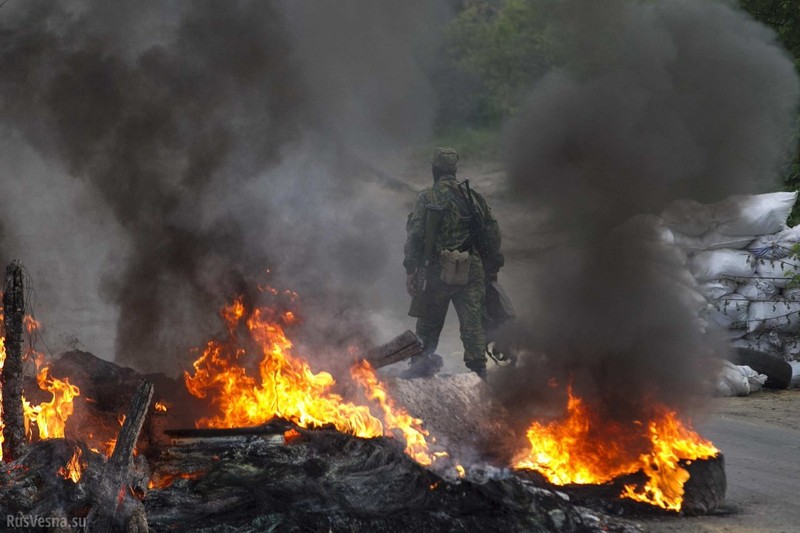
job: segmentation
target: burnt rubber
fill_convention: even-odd
[[[768,379],[763,386],[768,388],[779,389],[785,389],[789,386],[792,376],[792,367],[785,361],[781,357],[755,350],[744,348],[737,348],[731,357],[731,361],[735,364],[748,366],[757,372],[766,375]]]
[[[690,474],[690,479],[684,484],[684,498],[681,510],[684,514],[691,515],[707,514],[720,508],[724,502],[726,490],[726,476],[724,466],[724,458],[721,453],[709,459],[692,461],[684,466]]]

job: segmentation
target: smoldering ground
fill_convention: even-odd
[[[544,76],[505,137],[510,184],[514,192],[532,204],[545,205],[564,234],[561,244],[538,261],[528,280],[535,295],[516,334],[523,347],[538,355],[498,386],[511,410],[530,407],[532,398],[546,398],[556,389],[562,406],[564,385],[571,381],[578,395],[591,397],[612,416],[633,419],[646,398],[678,407],[690,405],[714,370],[705,356],[725,350],[712,333],[701,334],[697,321],[698,304],[687,291],[682,258],[658,243],[642,222],[633,221],[621,230],[616,228],[639,213],[657,213],[672,199],[687,197],[703,201],[718,201],[731,194],[774,191],[791,142],[790,130],[798,101],[798,80],[790,60],[779,46],[773,33],[727,3],[707,1],[633,2],[614,0],[606,2],[561,1],[551,24],[567,66]],[[552,390],[546,383],[552,377],[562,386]]]
[[[184,366],[189,346],[199,344],[219,327],[216,309],[236,293],[254,300],[259,281],[301,293],[307,342],[322,338],[330,345],[349,336],[369,336],[370,329],[361,304],[370,284],[387,275],[402,280],[397,249],[383,237],[397,221],[382,217],[359,180],[358,154],[380,154],[386,147],[428,134],[434,101],[416,59],[435,41],[447,9],[424,2],[349,2],[346,8],[299,2],[140,2],[133,4],[94,2],[8,2],[0,18],[0,112],[7,159],[20,173],[6,175],[3,196],[6,209],[4,253],[35,264],[34,280],[61,296],[52,298],[53,308],[77,297],[111,315],[116,314],[116,361],[151,371],[173,372]],[[69,274],[62,283],[49,283],[54,263],[93,275]],[[22,212],[53,215],[59,224],[45,223],[46,216],[17,217]],[[79,234],[99,222],[92,240]],[[47,316],[55,322],[61,316],[52,308]],[[44,193],[32,199],[30,190]]]

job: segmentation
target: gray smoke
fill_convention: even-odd
[[[731,194],[762,192],[778,188],[777,176],[786,159],[799,92],[798,77],[772,32],[725,3],[706,1],[635,2],[631,1],[586,2],[575,0],[560,3],[549,35],[562,36],[558,44],[569,65],[544,77],[537,85],[524,110],[507,132],[507,160],[512,189],[531,205],[545,205],[564,234],[562,243],[537,262],[529,281],[536,295],[520,334],[523,345],[539,356],[501,387],[507,395],[506,406],[525,406],[531,396],[548,397],[547,379],[554,377],[563,385],[571,380],[578,393],[595,399],[608,414],[632,420],[645,397],[680,407],[690,403],[714,370],[706,356],[724,350],[712,333],[701,334],[696,320],[697,312],[681,287],[682,262],[635,221],[618,228],[636,214],[659,212],[670,200],[684,197],[716,202]]]
[[[79,2],[9,2],[0,17],[0,115],[7,158],[25,173],[9,177],[4,202],[52,212],[60,223],[56,229],[42,221],[3,217],[5,225],[21,235],[27,225],[44,231],[7,254],[36,257],[43,290],[58,252],[96,276],[68,273],[65,278],[81,284],[62,299],[96,291],[97,277],[105,306],[90,297],[83,303],[116,312],[116,359],[142,369],[175,372],[188,356],[187,348],[200,342],[218,327],[216,310],[235,293],[255,300],[259,281],[295,290],[302,294],[307,336],[334,342],[369,335],[360,306],[367,285],[388,272],[390,252],[381,232],[396,221],[381,216],[370,196],[359,156],[428,133],[433,97],[414,59],[436,40],[445,11],[422,2],[400,6],[392,2],[349,2],[347,7],[317,5],[311,2],[143,2],[124,4],[91,1]],[[94,239],[85,237],[86,227],[103,222]],[[37,188],[48,191],[38,200],[24,195]],[[56,250],[42,250],[57,240]]]

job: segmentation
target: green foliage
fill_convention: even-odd
[[[499,134],[498,129],[489,127],[483,128],[460,127],[449,130],[436,135],[434,142],[435,146],[446,146],[454,148],[460,154],[462,154],[462,159],[496,159],[499,154]]]
[[[457,128],[496,129],[507,118],[515,113],[537,78],[553,64],[553,58],[548,45],[546,21],[549,6],[554,5],[554,0],[466,0],[461,11],[445,30],[446,40],[445,53],[447,66],[434,81],[440,96],[441,114],[438,126],[439,132],[451,132]]]
[[[445,29],[445,46],[440,52],[445,58],[445,66],[432,73],[433,85],[439,97],[440,111],[436,126],[439,138],[443,143],[461,147],[467,153],[493,153],[496,132],[501,124],[518,110],[538,78],[555,66],[569,65],[576,72],[593,70],[598,60],[609,54],[591,48],[598,46],[595,40],[590,48],[580,39],[585,29],[571,23],[568,14],[558,11],[564,7],[560,0],[462,0],[460,11]],[[800,69],[800,0],[737,0],[740,6],[757,20],[771,27]],[[784,184],[787,190],[800,190],[800,150],[784,173]],[[586,10],[598,10],[597,17],[580,17],[608,25],[608,31],[614,33],[613,22],[603,15],[606,6],[600,0],[586,1]],[[800,206],[789,219],[792,224],[800,223]],[[483,141],[491,142],[491,149],[481,145]]]
[[[740,0],[740,6],[754,18],[768,26],[774,30],[780,43],[784,46],[794,60],[796,68],[800,73],[800,6],[796,0]],[[800,190],[800,150],[798,150],[791,164],[784,173],[784,185],[787,190]],[[789,224],[793,226],[800,223],[800,206],[796,205],[794,210],[789,219]],[[800,125],[800,115],[796,124]],[[800,127],[796,127],[795,131],[800,131]]]
[[[796,288],[800,287],[800,274],[787,271],[783,274],[791,279],[787,284],[785,288]],[[800,242],[792,246],[791,251],[789,257],[796,260],[800,260]]]

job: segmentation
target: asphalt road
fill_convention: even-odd
[[[721,513],[709,516],[667,518],[642,522],[646,531],[671,532],[800,532],[800,391],[767,391],[743,398],[727,398],[715,400],[714,412],[704,421],[696,425],[702,435],[712,440],[725,456],[728,486],[725,509]]]

